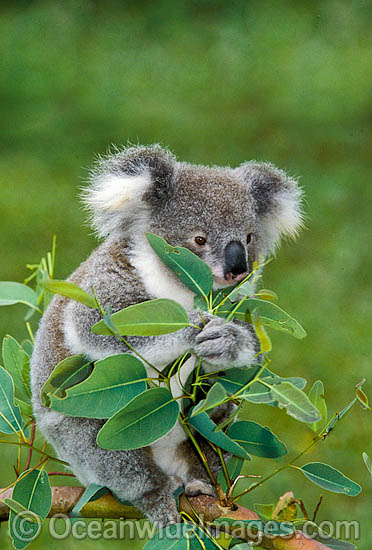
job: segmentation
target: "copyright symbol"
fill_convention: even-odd
[[[20,541],[25,542],[30,542],[36,538],[37,538],[40,533],[42,524],[41,519],[38,515],[31,511],[27,510],[23,510],[14,515],[11,525],[12,530],[14,538]]]

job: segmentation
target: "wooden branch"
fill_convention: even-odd
[[[256,513],[240,505],[234,510],[221,506],[217,498],[206,495],[200,495],[188,498],[181,494],[180,501],[180,510],[194,517],[194,512],[205,521],[212,521],[220,517],[228,517],[237,520],[247,520],[260,519]],[[85,518],[136,519],[144,518],[142,514],[136,508],[120,504],[110,493],[106,493],[104,496],[86,504],[79,513]],[[290,539],[277,536],[264,535],[259,546],[267,550],[330,550],[330,548],[317,541],[313,540],[300,531],[295,531]],[[58,513],[67,515],[72,509],[84,492],[84,487],[68,486],[53,486],[52,491],[52,505],[48,518]],[[250,532],[243,534],[234,532],[234,527],[227,527],[226,530],[235,536],[239,534],[240,539],[256,541],[256,536]],[[9,509],[4,503],[0,501],[0,522],[9,519]],[[11,497],[13,488],[0,492],[0,500]]]

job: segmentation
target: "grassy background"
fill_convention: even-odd
[[[277,259],[266,268],[265,286],[278,292],[282,306],[299,319],[309,334],[302,342],[281,334],[273,334],[272,369],[281,374],[305,376],[310,386],[318,377],[324,381],[330,412],[338,411],[352,398],[354,385],[364,376],[371,396],[371,229],[372,63],[371,2],[367,0],[280,1],[252,0],[157,1],[132,0],[124,2],[64,1],[2,2],[0,9],[0,166],[1,182],[0,221],[1,279],[22,281],[27,274],[24,264],[37,262],[50,246],[52,235],[57,234],[57,277],[66,277],[90,252],[95,245],[76,197],[96,153],[105,152],[110,144],[159,142],[170,147],[180,159],[198,163],[235,165],[249,159],[270,160],[299,178],[306,194],[307,227],[296,244],[283,244]],[[355,407],[334,433],[308,457],[330,463],[364,486],[363,494],[354,498],[325,493],[319,519],[345,519],[361,521],[361,548],[370,548],[371,480],[360,456],[364,449],[372,455],[370,414]],[[289,445],[291,452],[301,450],[312,438],[310,430],[275,409],[250,406],[244,416],[269,424]],[[274,502],[285,490],[292,489],[312,510],[321,491],[294,471],[280,475],[249,498],[245,504]],[[0,333],[25,338],[22,306],[0,310]],[[0,485],[5,486],[12,479],[13,447],[1,447]],[[55,548],[114,547],[123,541],[69,541],[54,541]],[[254,473],[268,471],[265,461],[254,460],[248,467]],[[51,543],[46,532],[32,546],[43,549]],[[3,525],[0,540],[4,548],[10,547]],[[126,541],[129,549],[142,546]],[[65,478],[53,478],[54,483],[63,483]]]

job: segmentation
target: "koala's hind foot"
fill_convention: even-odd
[[[206,480],[200,479],[194,479],[186,483],[185,488],[185,495],[191,497],[196,496],[200,494],[204,494],[216,497],[217,495],[216,491],[212,484]]]
[[[165,481],[165,484],[143,494],[140,498],[133,501],[133,505],[144,513],[149,520],[155,524],[158,528],[162,528],[169,524],[181,522],[181,517],[177,509],[174,493],[178,487],[182,484],[179,479],[173,476],[167,477],[164,473],[164,478],[160,481]]]

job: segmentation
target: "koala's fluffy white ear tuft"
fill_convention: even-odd
[[[293,238],[297,236],[299,229],[303,226],[302,203],[302,191],[295,180],[287,175],[284,171],[280,170],[268,163],[247,162],[242,165],[237,169],[242,173],[245,182],[248,186],[250,192],[256,204],[256,210],[265,237],[267,252],[273,252],[282,237],[288,237]]]
[[[115,234],[125,235],[126,231],[134,219],[138,218],[148,209],[145,199],[161,200],[168,192],[173,172],[173,163],[174,157],[166,150],[157,145],[147,147],[143,146],[129,147],[99,160],[90,177],[90,185],[83,190],[82,197],[83,202],[90,215],[90,222],[99,237],[104,237]]]

